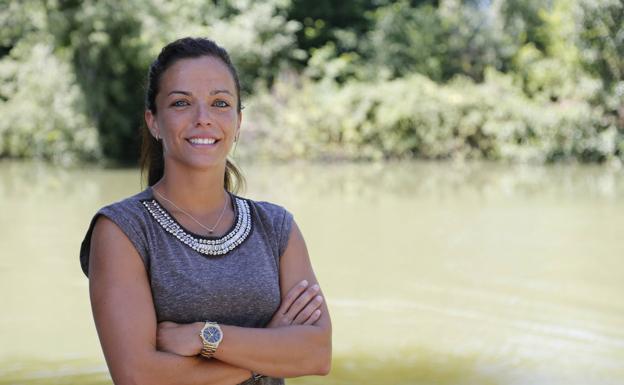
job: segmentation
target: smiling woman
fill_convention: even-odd
[[[93,218],[82,245],[80,257],[83,270],[89,277],[92,308],[103,351],[115,384],[234,384],[244,382],[264,384],[284,384],[283,378],[314,374],[328,374],[331,361],[331,322],[301,234],[291,214],[282,206],[239,197],[236,190],[243,182],[240,172],[227,158],[239,134],[242,118],[238,76],[225,50],[208,39],[184,38],[165,47],[150,68],[147,87],[142,166],[148,173],[148,188],[135,195],[100,209]]]

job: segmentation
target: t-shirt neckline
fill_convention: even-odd
[[[172,220],[176,224],[185,232],[190,235],[198,239],[211,240],[213,241],[218,240],[225,238],[234,231],[239,220],[239,216],[240,214],[236,202],[239,198],[230,192],[226,190],[226,192],[230,197],[230,205],[234,211],[234,219],[231,226],[229,228],[224,234],[220,236],[216,236],[204,235],[198,234],[190,230],[181,224],[171,212],[163,205],[160,202],[155,195],[152,186],[148,186],[149,197],[158,207],[160,209],[168,215]]]

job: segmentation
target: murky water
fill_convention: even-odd
[[[624,384],[624,171],[595,167],[546,167],[412,163],[371,165],[242,165],[250,183],[246,196],[277,202],[291,209],[306,237],[315,269],[325,292],[334,323],[334,363],[331,375],[288,380],[289,384],[567,384]],[[79,268],[78,247],[92,214],[101,206],[141,190],[138,171],[93,169],[63,170],[43,165],[0,162],[0,375],[0,384],[110,384],[91,316],[86,281]]]

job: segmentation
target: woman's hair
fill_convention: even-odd
[[[150,110],[153,114],[157,114],[156,97],[159,91],[160,83],[163,73],[176,62],[181,59],[209,56],[221,60],[226,66],[234,79],[237,95],[237,110],[240,114],[241,108],[240,84],[237,72],[226,50],[221,47],[211,40],[204,38],[193,38],[187,37],[172,42],[164,47],[149,68],[147,79],[145,101],[145,108]],[[148,186],[152,186],[161,179],[164,173],[163,144],[152,136],[146,124],[142,124],[142,139],[140,163],[142,176],[146,170]],[[245,180],[239,168],[227,158],[224,180],[226,190],[236,193],[245,186]]]

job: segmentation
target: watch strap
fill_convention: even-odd
[[[200,354],[202,356],[206,358],[210,358],[213,357],[216,352],[216,346],[208,344],[204,342],[203,348],[201,349]]]

